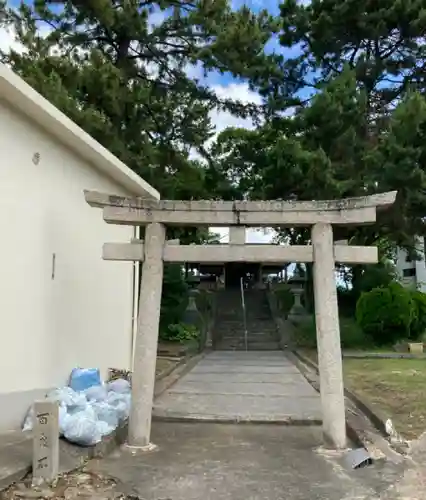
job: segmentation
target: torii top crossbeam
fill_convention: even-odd
[[[109,195],[92,191],[85,191],[85,199],[91,206],[103,207],[104,219],[108,223],[140,226],[156,222],[167,225],[212,226],[230,226],[234,225],[255,226],[282,226],[308,226],[318,223],[326,223],[336,225],[356,225],[372,223],[376,222],[376,211],[387,208],[394,203],[396,196],[396,191],[362,197],[337,200],[304,201],[196,201],[150,200]]]

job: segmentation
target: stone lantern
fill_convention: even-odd
[[[200,282],[199,276],[188,276],[187,282],[189,289],[189,293],[187,306],[184,315],[184,322],[195,326],[199,326],[200,315],[196,303],[196,297],[200,292],[197,288]]]
[[[303,305],[302,306],[301,298],[304,292],[305,278],[306,277],[299,275],[293,277],[288,281],[291,286],[290,290],[294,297],[294,303],[288,315],[289,319],[296,321],[301,319],[306,315],[306,311]]]

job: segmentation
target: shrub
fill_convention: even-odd
[[[357,303],[356,312],[357,323],[365,333],[371,337],[375,344],[380,345],[385,345],[408,336],[413,317],[413,303],[410,292],[398,283],[392,282],[386,287],[379,287],[367,292],[362,293]]]
[[[294,296],[289,285],[285,284],[280,284],[275,290],[275,292],[277,299],[279,310],[286,316],[289,312],[293,306],[294,302]]]
[[[167,341],[184,343],[188,341],[194,340],[198,338],[200,331],[193,325],[178,323],[169,325],[167,329],[163,331],[161,336],[163,340],[167,340]]]
[[[354,319],[348,318],[340,318],[340,329],[341,347],[344,349],[367,349],[373,347],[372,339],[363,333],[361,329],[357,324]],[[315,348],[317,344],[316,339],[316,328],[315,319],[311,318],[310,320],[304,321],[297,325],[296,342],[299,347]]]
[[[413,307],[413,316],[412,321],[410,327],[410,339],[416,340],[420,338],[425,332],[426,328],[426,294],[416,290],[411,292],[411,296]]]
[[[342,315],[354,317],[356,313],[356,305],[358,300],[363,292],[368,292],[379,287],[386,287],[397,278],[395,267],[391,262],[379,262],[378,264],[365,266],[354,266],[352,269],[352,289],[344,289],[341,287],[337,287],[337,291],[339,303],[339,310]],[[358,272],[354,273],[356,269]]]
[[[356,322],[354,318],[341,318],[340,323],[340,328],[341,344],[342,348],[347,349],[367,349],[373,347],[373,343],[371,338],[365,334]]]

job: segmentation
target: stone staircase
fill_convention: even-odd
[[[245,350],[245,342],[244,321],[241,300],[241,292],[238,290],[224,290],[217,293],[217,313],[213,337],[214,341],[213,347],[217,350]],[[278,335],[274,321],[271,314],[265,291],[261,290],[245,290],[245,297],[247,324],[247,349],[253,351],[271,351],[280,349]]]

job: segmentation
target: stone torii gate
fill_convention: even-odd
[[[127,243],[104,243],[103,258],[107,260],[143,261],[137,333],[134,351],[134,370],[132,378],[132,406],[130,414],[128,445],[143,448],[150,446],[150,438],[163,273],[163,262],[183,263],[188,262],[261,262],[266,263],[313,262],[315,308],[323,430],[326,441],[338,448],[346,448],[346,428],[338,309],[335,278],[335,263],[376,263],[378,259],[377,247],[337,245],[333,243],[333,226],[363,225],[376,222],[376,211],[391,206],[396,199],[396,191],[366,197],[327,201],[237,201],[233,202],[211,201],[157,201],[116,196],[86,190],[85,199],[91,206],[103,208],[103,217],[106,223],[135,226],[146,226],[145,241],[134,241]],[[179,245],[177,241],[166,242],[166,226],[284,227],[311,226],[311,245],[301,246],[257,245],[244,244],[242,237],[237,242],[224,245]]]

